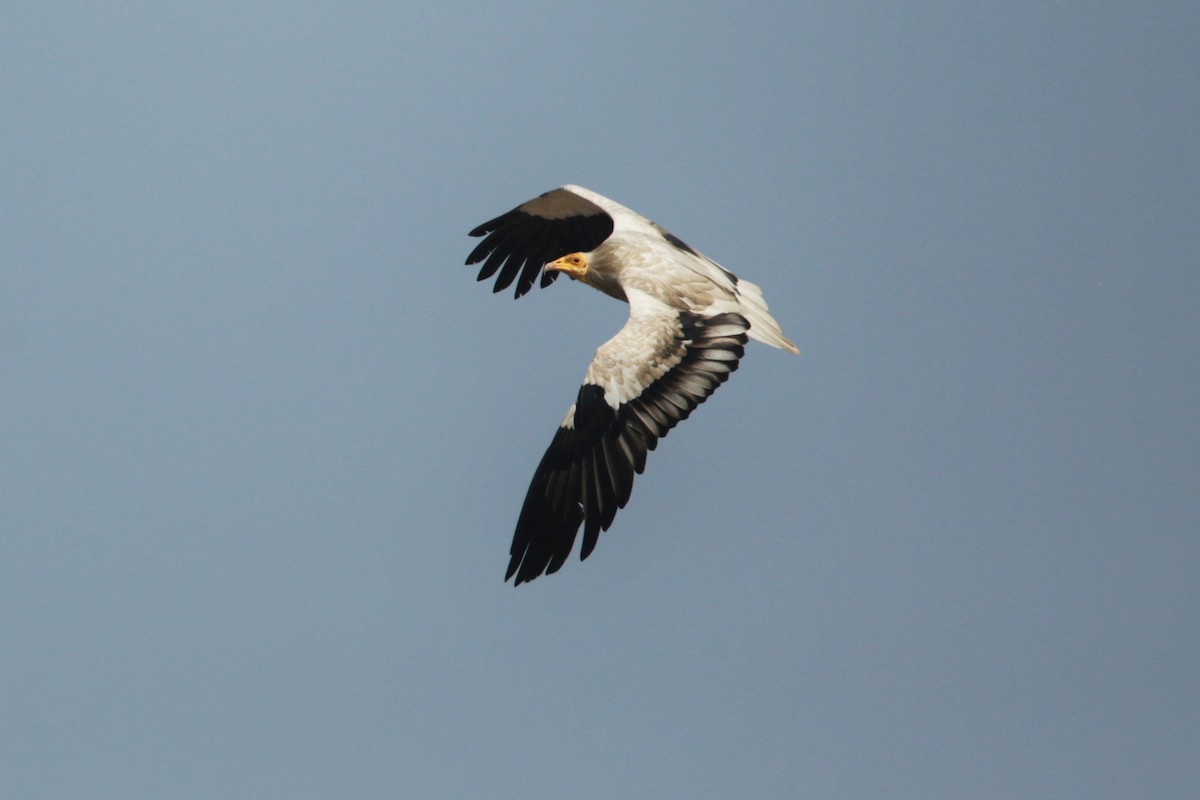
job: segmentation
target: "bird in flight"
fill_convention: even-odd
[[[579,186],[566,185],[544,193],[473,229],[469,236],[483,237],[465,261],[468,266],[483,262],[477,280],[495,279],[494,292],[515,284],[515,298],[527,294],[540,274],[540,286],[549,286],[561,273],[629,304],[630,316],[623,328],[596,351],[578,393],[535,472],[516,525],[505,580],[515,577],[514,586],[557,571],[567,561],[582,524],[584,532],[579,558],[586,559],[630,497],[635,472],[643,473],[648,451],[736,370],[748,337],[794,353],[799,352],[769,313],[759,287],[734,275],[643,216],[607,198]]]

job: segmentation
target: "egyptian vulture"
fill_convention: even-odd
[[[469,265],[483,262],[477,280],[495,279],[494,292],[516,284],[515,297],[528,293],[540,273],[540,286],[548,286],[562,273],[629,304],[630,316],[623,328],[597,350],[578,393],[535,472],[517,522],[505,580],[515,576],[515,585],[558,570],[567,560],[581,525],[585,528],[579,558],[586,559],[596,545],[600,531],[610,528],[617,510],[628,503],[635,473],[643,473],[648,451],[736,370],[748,337],[794,353],[799,352],[769,313],[758,286],[739,278],[648,219],[610,199],[578,186],[566,185],[547,192],[471,230],[470,236],[483,238],[465,261]]]

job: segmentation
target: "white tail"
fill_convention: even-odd
[[[779,325],[769,312],[760,288],[755,284],[739,278],[736,283],[736,291],[742,304],[741,312],[750,323],[749,337],[764,343],[796,354],[800,352],[796,345],[784,336]]]

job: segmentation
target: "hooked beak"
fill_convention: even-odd
[[[588,260],[585,254],[576,252],[566,255],[544,265],[545,271],[559,271],[565,273],[570,277],[577,280],[582,280],[588,271]]]

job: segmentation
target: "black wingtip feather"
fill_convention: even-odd
[[[679,344],[683,357],[671,370],[643,390],[639,396],[613,410],[600,387],[586,383],[579,391],[571,426],[559,428],[534,474],[514,534],[506,580],[515,578],[515,586],[558,570],[567,560],[582,526],[583,532],[579,558],[586,559],[596,547],[600,533],[610,528],[618,509],[625,507],[630,497],[634,475],[644,472],[647,454],[676,424],[690,415],[736,369],[748,337],[749,321],[734,312],[706,318],[686,313],[679,316]]]
[[[540,285],[545,288],[557,277],[556,273],[546,273],[541,269],[545,263],[573,252],[590,252],[606,240],[615,228],[610,215],[599,207],[564,189],[556,189],[544,194],[472,229],[468,235],[482,238],[465,261],[468,266],[487,259],[487,263],[477,276],[480,281],[489,279],[499,271],[493,291],[501,291],[516,282],[515,297],[520,297],[531,290],[542,272]],[[557,216],[554,211],[565,212],[567,216]]]

